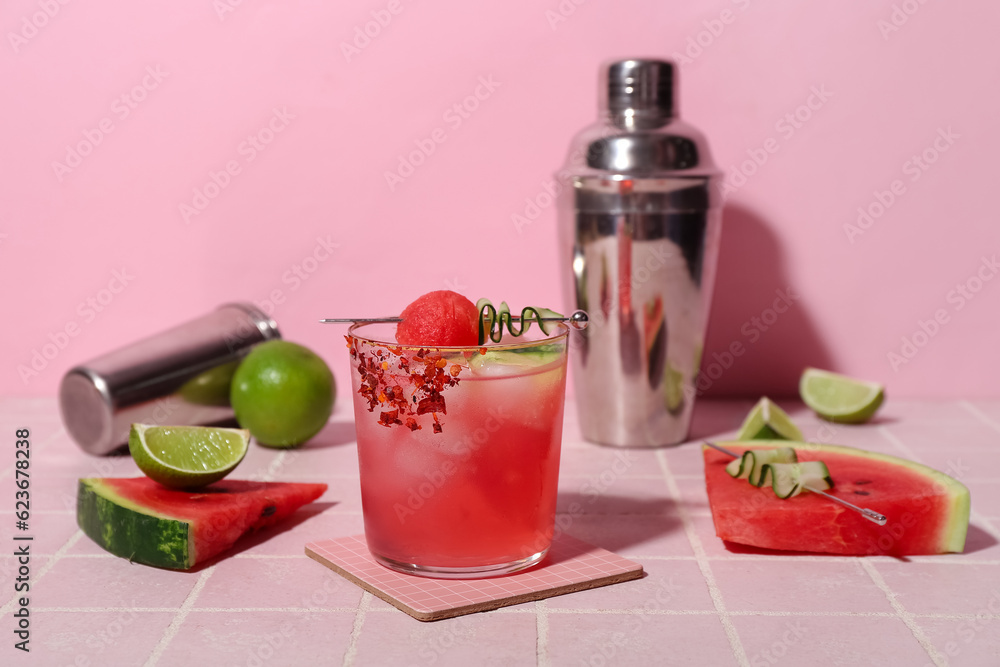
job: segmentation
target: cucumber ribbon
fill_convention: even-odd
[[[529,307],[523,308],[519,319],[519,326],[516,326],[508,305],[505,301],[501,303],[499,308],[495,307],[489,299],[483,298],[477,301],[476,307],[480,314],[479,323],[479,345],[485,344],[488,338],[497,344],[502,341],[504,327],[511,336],[519,337],[529,328],[532,322],[536,322],[544,334],[549,335],[552,323],[544,318],[556,318],[564,320],[564,316],[550,309]]]
[[[742,456],[731,461],[726,467],[726,472],[736,479],[747,479],[749,483],[757,487],[770,486],[778,498],[787,499],[799,494],[806,488],[823,491],[833,487],[833,482],[826,464],[820,461],[798,462],[796,451],[788,446],[769,450],[749,450],[744,452]]]

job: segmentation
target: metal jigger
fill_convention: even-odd
[[[600,120],[575,136],[564,169],[557,174],[562,187],[559,204],[562,263],[570,309],[584,309],[591,315],[588,329],[575,334],[571,357],[581,430],[586,439],[606,445],[651,447],[682,443],[688,434],[715,273],[721,218],[717,181],[719,177],[701,133],[677,119],[675,105],[674,66],[667,61],[630,59],[604,65],[601,75]]]

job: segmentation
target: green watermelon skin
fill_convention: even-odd
[[[766,549],[851,555],[924,555],[964,551],[970,508],[970,493],[964,485],[942,473],[917,463],[891,456],[842,446],[783,441],[726,442],[718,444],[735,453],[754,448],[794,447],[800,461],[822,460],[828,467],[835,487],[827,492],[854,504],[880,512],[888,518],[886,526],[879,526],[853,511],[821,496],[807,492],[787,500],[778,499],[770,488],[757,488],[726,473],[725,466],[732,458],[703,446],[707,490],[717,536],[726,541]]]
[[[166,488],[146,477],[132,478],[87,478],[78,480],[77,518],[80,529],[105,550],[134,562],[165,568],[186,570],[228,549],[243,535],[275,524],[288,517],[300,507],[320,497],[327,489],[327,484],[311,484],[222,480],[196,491],[183,491]]]

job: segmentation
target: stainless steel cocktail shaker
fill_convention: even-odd
[[[675,67],[667,61],[631,59],[605,64],[600,75],[600,119],[574,137],[565,168],[559,172],[560,246],[570,310],[581,308],[591,315],[588,329],[576,333],[571,357],[582,436],[597,443],[620,446],[660,446],[680,443],[687,438],[715,274],[721,219],[718,175],[702,134],[676,117]]]
[[[134,422],[167,425],[210,424],[232,419],[234,414],[229,401],[230,380],[240,360],[258,343],[280,337],[276,322],[252,304],[234,303],[225,305],[206,315],[143,339],[70,369],[62,379],[59,395],[61,415],[67,431],[85,451],[94,454],[110,454],[128,441],[130,424]]]

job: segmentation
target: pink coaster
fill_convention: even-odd
[[[641,565],[562,533],[556,537],[548,555],[541,564],[525,571],[493,578],[464,580],[436,579],[399,573],[379,565],[370,555],[363,535],[327,540],[306,544],[305,554],[420,621],[433,621],[483,611],[639,578],[644,574]]]

